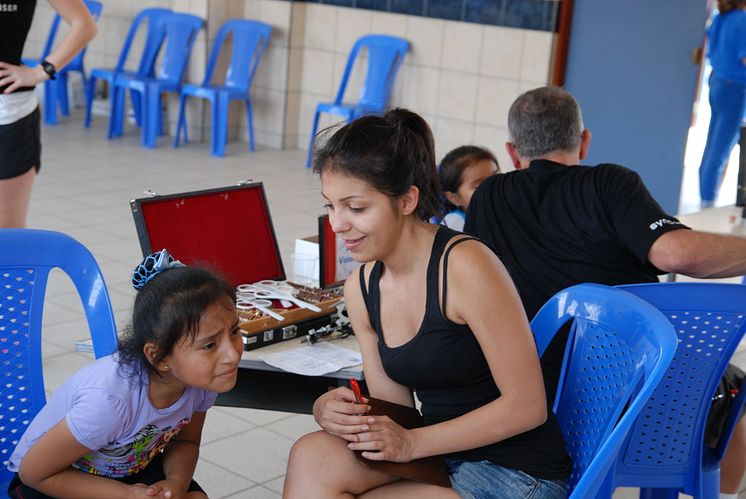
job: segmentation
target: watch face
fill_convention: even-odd
[[[41,61],[41,66],[45,73],[49,75],[50,79],[55,79],[56,70],[55,66],[47,61]]]

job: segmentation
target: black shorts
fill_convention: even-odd
[[[158,454],[148,465],[145,469],[136,474],[120,478],[110,478],[127,484],[132,484],[141,483],[149,485],[165,479],[165,477],[162,466],[162,454]],[[8,487],[8,496],[13,499],[54,499],[49,496],[45,495],[26,485],[21,481],[16,473]],[[192,480],[188,489],[189,492],[204,492],[197,482]]]
[[[31,114],[13,123],[0,126],[0,174],[0,180],[13,178],[24,174],[35,166],[37,173],[40,168],[41,152],[40,129],[40,112],[38,106]]]

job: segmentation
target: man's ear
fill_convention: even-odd
[[[444,191],[444,195],[447,201],[454,205],[458,207],[462,207],[464,205],[463,200],[458,194],[451,191]]]
[[[412,185],[400,198],[400,206],[404,215],[409,215],[413,213],[417,208],[419,199],[419,190],[416,186]]]
[[[581,140],[579,152],[579,159],[582,160],[586,158],[588,153],[591,141],[592,134],[589,129],[584,129],[581,135]]]
[[[509,141],[505,143],[505,147],[507,154],[508,154],[515,169],[518,170],[522,169],[520,158],[517,149],[513,143]]]

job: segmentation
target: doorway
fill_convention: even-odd
[[[685,151],[684,168],[678,214],[686,214],[700,210],[699,185],[698,171],[705,145],[710,118],[710,109],[708,97],[709,91],[708,81],[711,70],[710,62],[705,62],[699,87],[699,93],[695,110],[695,120],[689,130]],[[734,204],[736,198],[740,148],[737,143],[730,155],[724,177],[715,202],[715,206],[725,206]]]

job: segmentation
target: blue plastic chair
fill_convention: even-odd
[[[0,471],[0,491],[5,491],[13,474],[6,469],[8,460],[27,426],[46,402],[42,368],[42,316],[47,279],[51,269],[59,268],[69,276],[78,291],[91,333],[96,358],[113,353],[117,347],[117,336],[113,312],[103,277],[93,256],[83,245],[69,236],[57,232],[29,229],[0,229],[0,330],[0,453],[2,460]]]
[[[310,137],[306,167],[310,167],[313,151],[315,137],[318,129],[319,119],[322,112],[342,116],[348,123],[358,117],[368,114],[382,113],[386,108],[396,74],[409,48],[409,41],[397,37],[386,35],[366,35],[356,41],[348,59],[339,90],[334,102],[319,103],[316,110]],[[360,97],[357,103],[343,103],[344,97],[348,81],[354,65],[362,49],[367,49],[367,58],[368,66],[364,84],[362,88]]]
[[[86,99],[88,90],[87,79],[84,64],[84,56],[88,47],[84,47],[64,68],[58,68],[55,80],[48,80],[44,82],[44,96],[43,117],[46,124],[53,125],[57,123],[57,105],[64,116],[69,116],[68,81],[68,74],[72,71],[78,72],[82,75],[83,92]],[[50,54],[53,48],[58,29],[61,21],[61,16],[55,13],[42,54],[39,59],[29,58],[22,58],[23,63],[30,67],[36,66]],[[95,0],[83,0],[95,21],[98,21],[102,10],[102,4]]]
[[[531,322],[539,356],[543,354],[556,332],[567,322],[574,319],[569,336],[555,402],[553,408],[564,436],[567,450],[573,461],[569,489],[571,498],[591,498],[597,493],[635,419],[662,378],[676,350],[676,335],[671,325],[661,313],[643,300],[621,290],[598,284],[580,284],[557,293],[540,310]]]
[[[164,15],[163,24],[164,30],[164,42],[162,60],[153,77],[144,77],[120,73],[113,80],[115,99],[113,110],[110,118],[113,122],[110,126],[114,132],[111,137],[121,136],[123,130],[124,110],[124,89],[139,93],[140,111],[142,122],[141,130],[142,136],[142,146],[150,148],[155,147],[157,135],[163,132],[161,93],[167,92],[179,92],[192,48],[198,34],[204,23],[203,19],[190,14],[178,13]]]
[[[121,74],[137,77],[152,77],[154,73],[155,60],[163,40],[164,33],[162,22],[164,15],[171,13],[171,9],[163,8],[147,8],[138,13],[132,23],[127,35],[117,63],[114,68],[93,68],[87,84],[85,116],[84,127],[89,128],[91,121],[91,111],[97,80],[104,80],[109,83],[110,93],[110,106],[112,109],[115,101],[113,82],[116,75]],[[133,71],[125,68],[132,43],[143,22],[148,22],[142,52],[137,70]],[[137,101],[140,95],[133,91],[132,96],[137,124],[141,125],[140,107]],[[109,129],[109,139],[113,130]]]
[[[188,143],[187,127],[185,113],[185,106],[188,95],[206,99],[211,102],[211,155],[216,156],[223,156],[226,142],[230,100],[241,99],[245,101],[247,118],[250,151],[255,151],[253,124],[253,116],[250,98],[250,88],[258,63],[271,35],[271,26],[255,20],[228,20],[220,29],[214,43],[203,82],[199,85],[187,84],[181,88],[178,123],[173,146],[178,148],[180,134],[183,129],[185,143]],[[212,84],[214,72],[219,56],[228,36],[232,36],[232,50],[228,67],[222,84],[218,85]]]
[[[674,326],[678,336],[679,347],[664,379],[644,408],[621,449],[601,497],[610,497],[617,486],[641,487],[641,498],[676,498],[680,492],[699,498],[717,499],[719,495],[720,464],[746,397],[746,390],[742,389],[732,404],[717,446],[713,449],[704,444],[705,425],[715,391],[730,359],[746,331],[746,286],[738,284],[710,283],[653,283],[619,287],[642,298],[660,310]]]

